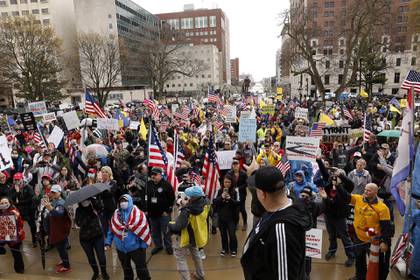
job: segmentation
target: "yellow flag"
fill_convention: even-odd
[[[361,89],[360,96],[366,98],[368,97],[368,93],[363,89]]]
[[[330,117],[323,113],[321,113],[319,119],[319,123],[324,123],[328,126],[329,124],[329,126],[334,125],[334,122]]]
[[[262,108],[266,106],[266,103],[262,100],[261,99],[259,106],[260,104],[260,108]]]
[[[146,128],[143,118],[141,120],[140,127],[140,132],[139,130],[140,135],[144,138],[142,139],[147,139],[147,135],[148,131]]]
[[[400,102],[400,107],[402,108],[406,108],[407,106],[407,99],[401,99]]]
[[[390,111],[392,112],[396,112],[401,115],[401,111],[396,108],[395,106],[391,105],[390,106]]]

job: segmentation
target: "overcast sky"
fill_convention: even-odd
[[[262,0],[258,1],[252,0],[149,0],[132,0],[153,14],[168,12],[182,11],[184,4],[194,4],[194,8],[221,8],[225,13],[229,19],[230,27],[230,46],[231,50],[230,54],[231,58],[239,57],[240,61],[240,73],[250,73],[257,81],[263,78],[275,75],[275,58],[276,52],[281,46],[281,40],[277,37],[280,33],[278,14],[285,9],[288,8],[289,0]]]

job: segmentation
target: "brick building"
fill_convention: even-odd
[[[235,58],[230,60],[231,79],[232,86],[233,85],[238,85],[239,83],[239,58]]]

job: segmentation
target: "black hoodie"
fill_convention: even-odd
[[[312,224],[310,213],[306,210],[304,205],[298,200],[291,199],[291,205],[275,212],[264,214],[260,221],[252,231],[249,236],[244,247],[244,251],[241,262],[244,273],[245,279],[283,279],[281,280],[305,279],[305,268],[304,264],[305,258],[305,232],[310,229]]]

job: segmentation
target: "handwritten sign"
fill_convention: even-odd
[[[337,141],[344,143],[345,143],[349,142],[350,136],[351,127],[347,126],[333,126],[331,127],[327,127],[323,128],[323,142],[326,143],[333,143]]]
[[[56,120],[56,116],[54,112],[52,112],[50,113],[44,114],[43,117],[43,122],[47,123],[52,122]]]
[[[41,116],[47,113],[48,113],[47,107],[45,102],[43,101],[39,101],[41,102],[34,102],[28,103],[28,110],[34,114],[34,116]]]
[[[261,109],[261,113],[264,114],[274,115],[275,111],[275,105],[271,104],[270,104],[263,106]]]
[[[308,109],[306,108],[297,107],[295,111],[295,118],[300,118],[306,120],[307,120],[308,116]]]
[[[56,126],[55,126],[52,132],[48,138],[47,141],[48,143],[52,143],[56,146],[54,147],[58,147],[60,143],[64,136],[64,132],[63,131],[60,127]]]
[[[119,123],[117,119],[99,118],[97,120],[97,128],[99,129],[114,130],[118,131],[120,128]]]
[[[9,241],[7,242],[14,241],[19,241],[18,238],[18,232],[17,223],[15,215],[9,215],[0,215],[0,241]]]
[[[228,109],[228,114],[226,115],[225,122],[228,123],[236,123],[236,116],[237,112],[236,110],[236,106],[225,105],[224,107]]]
[[[306,232],[306,256],[309,257],[321,259],[322,257],[322,237],[323,233],[322,229],[318,229],[314,228]]]
[[[249,111],[241,111],[240,117],[241,119],[244,118],[250,118],[251,114],[251,112]]]
[[[314,137],[304,137],[286,136],[286,152],[288,160],[301,160],[314,162],[318,153],[319,148],[320,138]]]
[[[76,112],[77,111],[69,111],[71,112],[67,112],[62,115],[63,118],[67,128],[69,131],[80,127],[80,121]]]
[[[234,158],[236,154],[236,150],[231,150],[229,151],[218,151],[216,152],[218,161],[219,167],[221,170],[231,169],[232,163]]]
[[[255,142],[256,140],[256,130],[257,126],[256,119],[254,118],[241,118],[239,124],[239,142]]]
[[[13,167],[13,162],[11,158],[11,151],[8,145],[8,143],[7,139],[5,135],[1,135],[3,136],[0,136],[0,171],[6,170],[7,169]]]
[[[130,124],[129,129],[133,130],[137,130],[140,124],[140,122],[138,121],[130,121]]]
[[[31,112],[27,113],[20,114],[20,117],[25,130],[26,131],[37,130],[36,122],[34,114]]]

